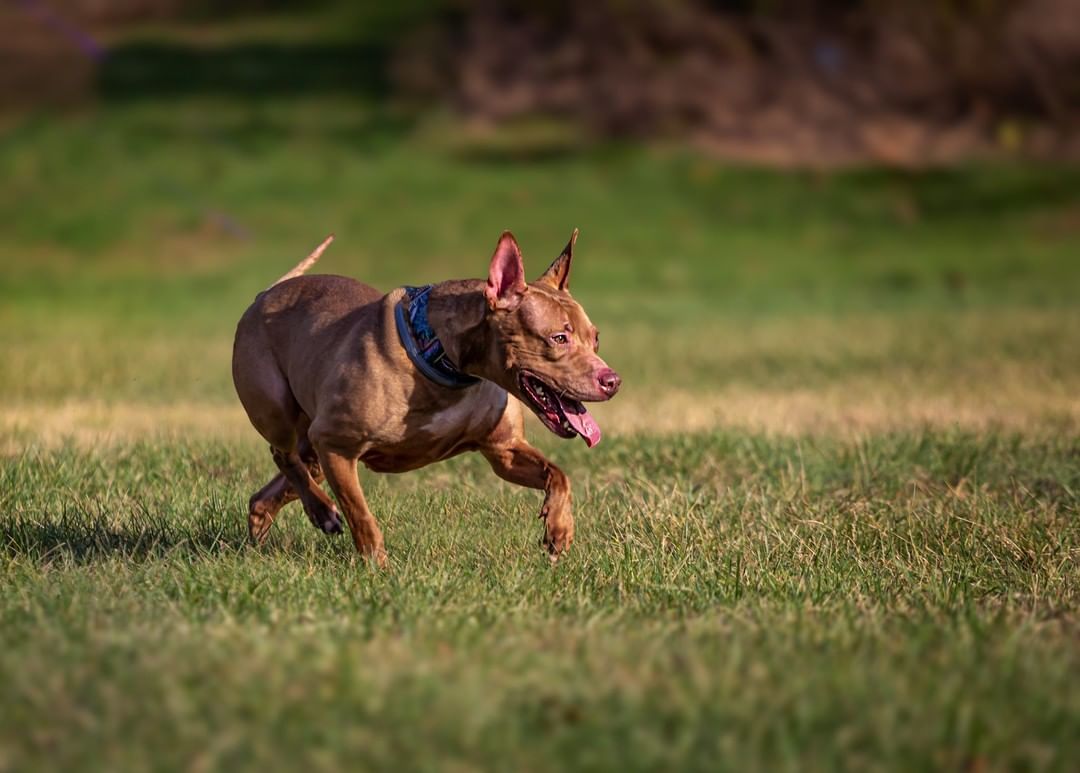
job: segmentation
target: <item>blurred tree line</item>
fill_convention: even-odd
[[[398,0],[394,3],[304,2],[297,0],[195,0],[20,0],[19,10],[0,12],[0,23],[31,15],[57,39],[66,36],[56,19],[102,33],[113,42],[90,84],[113,84],[115,93],[168,91],[201,73],[207,87],[228,85],[231,71],[267,73],[253,90],[355,89],[415,105],[446,104],[478,131],[543,119],[563,122],[592,137],[685,138],[723,154],[781,163],[879,161],[914,164],[1003,151],[1080,158],[1080,0],[596,0],[586,3],[567,0]],[[151,23],[162,35],[172,29],[262,29],[259,49],[248,36],[167,44],[142,35],[137,43],[126,43],[122,30]],[[0,45],[0,72],[17,59],[10,42]],[[286,30],[307,24],[314,32],[299,42]],[[204,54],[212,47],[233,47],[235,56]]]

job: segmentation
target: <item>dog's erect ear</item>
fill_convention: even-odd
[[[485,296],[491,309],[500,309],[511,310],[518,305],[527,289],[521,252],[515,239],[509,230],[503,232],[491,261],[485,291]]]
[[[537,281],[546,284],[554,289],[561,291],[567,291],[574,245],[578,234],[578,229],[574,229],[569,241],[562,252]]]

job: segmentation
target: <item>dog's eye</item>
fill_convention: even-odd
[[[554,344],[561,345],[566,345],[569,341],[567,334],[563,333],[557,333],[552,335],[550,339]]]
[[[598,331],[595,336],[594,351],[598,352],[599,351],[600,341],[600,337]]]

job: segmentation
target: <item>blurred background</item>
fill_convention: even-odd
[[[612,0],[566,1],[0,0],[0,770],[483,770],[618,770],[1074,770],[1080,750],[1080,140],[1080,0]],[[347,539],[327,540],[291,505],[262,549],[249,549],[244,508],[275,467],[233,393],[229,365],[235,323],[256,294],[335,232],[317,270],[353,276],[382,289],[484,275],[501,231],[515,232],[531,279],[555,258],[579,227],[570,289],[601,330],[602,355],[624,378],[618,397],[591,410],[605,434],[598,449],[556,438],[530,419],[529,439],[572,475],[578,528],[573,552],[553,570],[538,548],[540,495],[498,482],[476,454],[401,476],[360,474],[391,553],[392,572],[367,571]]]
[[[1073,0],[752,0],[701,1],[606,0],[588,4],[554,1],[407,0],[394,4],[255,0],[221,3],[174,0],[9,0],[3,10],[0,87],[5,100],[28,106],[65,105],[211,95],[240,99],[328,95],[395,103],[403,119],[438,104],[479,134],[498,126],[532,121],[534,152],[551,151],[588,138],[668,139],[692,144],[729,158],[806,166],[875,162],[918,165],[1009,151],[1055,159],[1080,154],[1076,125],[1080,82],[1080,6]]]
[[[379,2],[255,0],[0,0],[0,771],[113,770],[835,770],[1080,771],[1080,0],[398,0]],[[574,550],[553,569],[540,550],[539,493],[501,484],[476,454],[403,476],[360,474],[390,550],[392,571],[368,571],[348,539],[328,540],[291,504],[259,551],[247,544],[246,504],[275,466],[232,391],[232,331],[249,302],[332,232],[338,236],[317,267],[387,289],[484,274],[502,229],[514,231],[534,278],[559,254],[574,227],[581,230],[569,285],[602,333],[602,356],[624,379],[618,397],[591,410],[605,435],[597,449],[559,439],[530,419],[529,439],[571,474],[578,522]]]
[[[704,429],[722,422],[797,431],[921,422],[1022,424],[1076,419],[1080,207],[1080,2],[1070,0],[732,0],[728,2],[403,0],[397,3],[135,0],[5,0],[0,6],[0,326],[3,429],[13,447],[52,434],[244,427],[227,375],[233,325],[253,295],[333,231],[339,238],[320,265],[384,288],[482,274],[498,233],[510,227],[523,245],[529,273],[539,274],[577,226],[582,231],[572,288],[604,332],[605,355],[627,378],[621,399],[604,408],[615,431]]]

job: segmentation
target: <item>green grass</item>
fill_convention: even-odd
[[[700,768],[963,767],[1065,769],[1076,759],[1079,667],[1075,610],[1080,597],[1077,446],[1074,440],[922,433],[885,436],[852,445],[721,434],[610,444],[600,452],[559,451],[576,478],[579,539],[572,554],[552,569],[539,550],[538,496],[495,484],[482,465],[468,460],[401,478],[370,476],[369,496],[386,529],[393,569],[373,572],[354,557],[346,540],[319,536],[294,507],[284,512],[267,547],[248,547],[240,514],[247,494],[267,475],[267,459],[249,448],[217,445],[135,445],[110,458],[71,450],[29,454],[3,464],[4,649],[0,656],[0,701],[11,709],[0,736],[12,769],[86,764],[101,768],[272,767],[362,765],[371,767]]]
[[[0,699],[0,771],[68,769],[710,769],[1072,770],[1080,753],[1080,570],[1080,310],[1080,171],[1014,165],[927,172],[785,173],[727,166],[674,148],[588,147],[572,155],[520,153],[511,141],[477,149],[440,119],[413,126],[391,111],[331,100],[249,103],[188,100],[13,121],[0,137]],[[378,573],[356,558],[347,540],[319,536],[292,505],[262,550],[246,544],[245,500],[272,472],[271,460],[238,411],[227,372],[234,322],[255,293],[294,264],[331,230],[340,237],[320,266],[385,288],[482,273],[501,229],[516,231],[533,275],[558,253],[574,225],[582,229],[571,286],[602,331],[603,354],[625,377],[621,395],[595,412],[607,436],[595,451],[531,432],[572,477],[579,541],[554,569],[540,551],[539,496],[498,483],[480,459],[465,458],[405,476],[361,475],[391,552],[392,570]]]
[[[67,119],[24,120],[0,139],[0,259],[6,266],[0,281],[0,382],[8,399],[204,400],[232,402],[226,357],[235,320],[254,294],[301,258],[329,231],[340,237],[321,262],[321,270],[351,274],[382,288],[482,274],[500,230],[513,227],[524,247],[528,271],[539,275],[575,226],[583,228],[572,286],[603,331],[605,349],[631,386],[659,385],[706,392],[728,386],[828,386],[862,374],[878,385],[908,381],[948,388],[983,383],[999,364],[1029,374],[1036,386],[1080,384],[1080,322],[1074,302],[1080,293],[1080,171],[1004,166],[915,174],[867,170],[834,175],[781,173],[727,166],[679,151],[597,147],[576,155],[531,161],[456,154],[442,124],[406,131],[383,111],[335,101],[237,104],[194,100],[173,106],[135,105]]]

